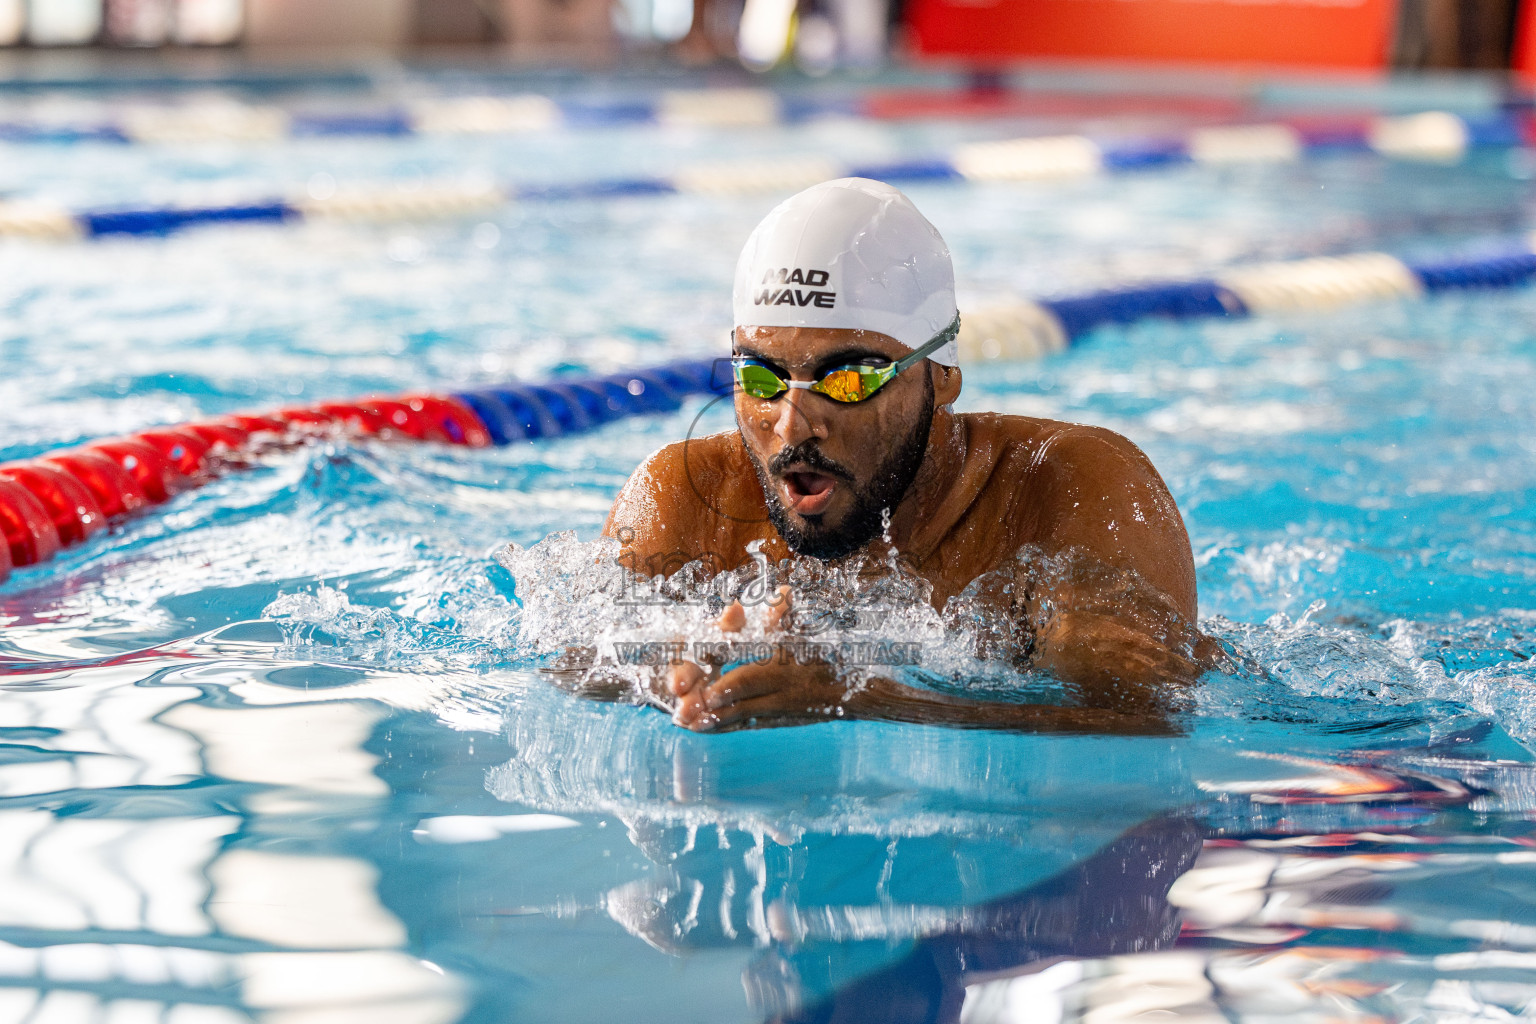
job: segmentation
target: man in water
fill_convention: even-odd
[[[623,543],[622,562],[648,575],[698,558],[721,571],[745,564],[753,540],[775,562],[792,556],[833,561],[863,554],[883,560],[892,549],[930,585],[937,609],[983,575],[1003,570],[1011,583],[985,589],[1014,627],[1005,654],[1023,667],[1052,674],[1080,697],[1075,707],[969,699],[877,677],[850,687],[836,664],[771,660],[719,667],[678,660],[656,684],[679,725],[700,730],[847,716],[1005,727],[1131,731],[1155,728],[1171,690],[1197,677],[1207,641],[1196,630],[1196,583],[1191,549],[1178,509],[1154,467],[1135,445],[1109,430],[1028,417],[952,411],[962,387],[956,340],[959,324],[950,254],[938,232],[897,188],[851,177],[814,186],[775,208],[750,236],[737,267],[734,292],[735,430],[669,445],[647,459],[621,491],[604,531]],[[789,590],[767,617],[772,629],[788,625]],[[736,603],[719,620],[725,631],[741,630],[745,611]],[[1043,559],[1072,568],[1052,574],[1027,571]]]

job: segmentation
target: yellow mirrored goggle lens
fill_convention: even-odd
[[[810,389],[842,403],[855,403],[867,399],[894,375],[894,366],[879,367],[845,367],[832,370],[811,385]],[[760,399],[773,399],[788,389],[788,385],[768,368],[754,363],[736,363],[734,367],[737,383],[747,394]]]
[[[888,380],[890,375],[884,368],[879,370],[845,367],[830,371],[816,382],[811,389],[836,400],[847,403],[863,401]]]

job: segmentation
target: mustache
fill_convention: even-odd
[[[808,441],[795,445],[787,446],[775,455],[769,462],[768,469],[773,475],[782,475],[792,465],[799,465],[809,470],[837,478],[847,482],[853,482],[854,474],[840,464],[824,455],[812,442]]]

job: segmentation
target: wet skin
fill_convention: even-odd
[[[831,665],[746,664],[724,673],[687,661],[677,662],[656,686],[680,725],[698,730],[798,722],[837,715],[990,727],[1129,732],[1161,731],[1170,693],[1196,678],[1215,648],[1197,631],[1195,571],[1188,538],[1175,502],[1149,460],[1129,440],[1100,428],[1027,417],[950,411],[961,389],[961,371],[923,360],[862,403],[846,404],[798,388],[767,401],[736,391],[737,430],[669,445],[647,459],[621,491],[603,531],[624,541],[623,563],[648,575],[672,572],[696,558],[721,571],[748,563],[747,544],[758,539],[771,561],[793,555],[772,523],[750,452],[764,468],[788,446],[810,445],[832,463],[820,472],[797,462],[767,474],[792,526],[801,531],[841,525],[881,462],[933,411],[918,473],[890,517],[890,537],[904,561],[931,584],[936,609],[983,574],[1010,565],[1025,545],[1102,568],[1015,588],[1006,611],[1020,623],[1021,648],[1013,657],[1070,685],[1080,694],[1079,707],[1034,706],[948,696],[879,679],[849,693]],[[737,350],[765,361],[786,379],[812,380],[833,366],[867,359],[894,360],[911,350],[875,332],[798,328],[750,328],[737,331]],[[723,630],[740,630],[745,610],[734,604],[720,617]],[[770,629],[781,624],[790,600],[786,589],[769,613]],[[861,550],[881,558],[888,548],[878,537]],[[1135,578],[1135,600],[1125,600],[1126,573]],[[931,406],[923,375],[933,384]]]

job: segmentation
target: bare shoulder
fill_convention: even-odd
[[[977,418],[972,431],[999,447],[998,470],[1030,513],[1032,541],[1048,548],[1075,548],[1088,551],[1106,563],[1136,570],[1192,611],[1194,600],[1193,564],[1184,522],[1170,491],[1147,455],[1127,437],[1102,427],[1028,417],[994,415]]]
[[[1105,484],[1130,483],[1151,479],[1162,482],[1149,458],[1135,443],[1121,434],[1103,427],[1034,417],[988,413],[967,415],[972,437],[987,445],[996,447],[999,464],[1011,470],[1022,471],[1039,482],[1063,483],[1100,477]]]
[[[620,496],[621,501],[633,491],[636,498],[649,494],[664,496],[673,503],[705,497],[700,492],[717,492],[726,482],[735,480],[744,471],[751,471],[739,433],[732,430],[696,438],[690,438],[668,444],[647,457],[633,473]]]
[[[708,488],[729,471],[734,455],[741,450],[739,436],[730,431],[671,443],[654,452],[642,461],[621,490],[610,516],[608,533],[622,525],[634,526],[665,511],[675,514],[685,512],[702,496],[695,492]]]
[[[645,459],[622,488],[609,515],[604,534],[617,537],[641,559],[687,560],[720,550],[741,524],[763,521],[762,495],[739,434],[733,430],[668,444]]]

